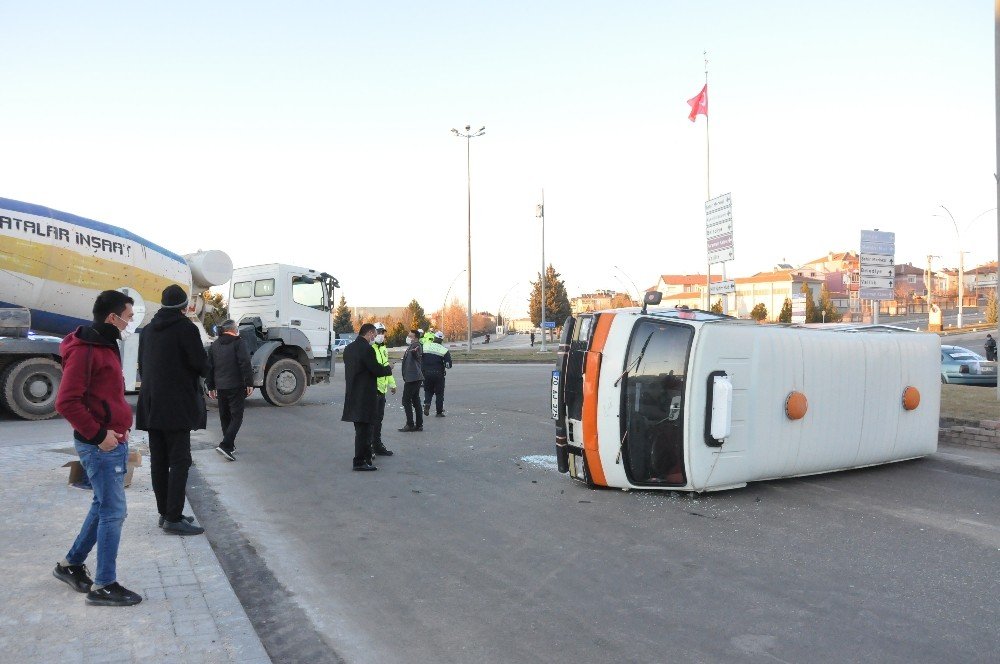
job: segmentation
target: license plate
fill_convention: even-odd
[[[994,374],[997,372],[997,368],[994,366],[980,366],[980,370],[982,374]]]
[[[553,370],[551,378],[551,419],[558,419],[558,398],[559,392],[560,372],[557,370]]]

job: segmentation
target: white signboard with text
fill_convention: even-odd
[[[733,260],[734,253],[731,193],[727,193],[705,202],[706,218],[706,229],[708,264],[723,262]]]
[[[894,298],[894,269],[895,233],[872,230],[862,230],[860,241],[860,284],[859,295],[860,299],[883,300],[890,300]]]

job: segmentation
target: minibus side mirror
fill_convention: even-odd
[[[733,387],[730,377],[723,371],[715,371],[709,375],[707,384],[708,394],[706,409],[705,443],[709,446],[720,447],[731,434],[732,430],[732,407]]]
[[[649,291],[644,294],[643,301],[642,314],[647,314],[647,307],[651,305],[656,306],[660,304],[663,296],[661,292],[657,291]]]

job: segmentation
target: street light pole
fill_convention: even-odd
[[[544,204],[544,189],[542,189],[541,202],[536,207],[536,217],[541,219],[541,223],[542,241],[541,245],[542,253],[542,267],[540,288],[542,339],[541,352],[547,351],[546,344],[547,330],[546,325],[546,307],[545,284],[546,269],[545,260],[545,227]]]
[[[520,282],[515,282],[508,290],[503,297],[500,302],[498,306],[497,314],[498,320],[502,317],[503,306],[506,300],[510,293]],[[506,322],[505,317],[503,325],[506,335],[509,326]]]
[[[964,274],[964,252],[962,248],[962,239],[960,230],[956,220],[948,208],[942,204],[938,206],[945,211],[952,222],[955,230],[958,243],[959,257],[959,276],[958,293],[959,301],[958,308],[957,327],[962,329],[963,325]],[[967,231],[973,222],[974,222],[984,215],[997,209],[992,208],[981,213],[972,219],[966,226],[965,230]]]
[[[622,274],[628,278],[632,285],[636,295],[637,301],[640,305],[643,299],[640,292],[631,276],[627,273],[619,266],[615,265],[614,267],[619,270]]]
[[[467,256],[468,289],[467,309],[467,317],[468,349],[471,354],[472,348],[472,271],[471,262],[472,258],[471,245],[471,173],[470,146],[471,138],[481,136],[485,133],[485,126],[475,132],[471,132],[471,125],[465,125],[465,134],[453,128],[452,133],[459,137],[464,137],[467,141]]]
[[[962,249],[962,242],[960,232],[957,223],[949,209],[943,205],[938,205],[945,211],[952,222],[955,230],[958,243],[959,255],[959,259],[958,306],[957,327],[962,329],[963,325],[964,278],[964,253]]]
[[[444,330],[445,315],[448,303],[448,299],[450,292],[458,278],[462,273],[466,272],[466,269],[462,269],[456,276],[452,281],[447,290],[446,293],[441,311],[441,320],[438,328],[442,331]]]

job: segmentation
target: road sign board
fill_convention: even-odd
[[[859,257],[861,265],[871,265],[894,266],[894,255],[871,254],[865,253],[861,253]]]
[[[725,281],[715,282],[710,285],[710,295],[719,295],[721,294],[735,292],[736,289],[734,280],[727,280]]]
[[[861,253],[868,254],[894,255],[895,233],[891,232],[870,231],[862,230],[860,243]]]
[[[862,288],[859,292],[860,299],[879,300],[890,300],[894,299],[893,288]]]
[[[867,265],[862,263],[860,267],[860,275],[862,278],[867,277],[871,277],[894,278],[894,270],[893,266],[877,265]]]
[[[859,297],[863,299],[882,300],[893,299],[894,281],[894,273],[895,233],[869,230],[862,230],[860,237],[860,249],[859,264],[860,280]]]
[[[862,290],[867,288],[888,289],[892,289],[894,285],[894,282],[893,278],[861,276],[860,279],[860,285]]]
[[[707,261],[710,265],[716,263],[734,260],[734,250],[731,194],[727,193],[705,202],[706,215]]]
[[[791,323],[802,324],[806,322],[806,296],[802,294],[791,296],[792,310]]]
[[[546,329],[555,329],[556,325],[557,324],[553,321],[545,321],[542,323],[542,327]]]

